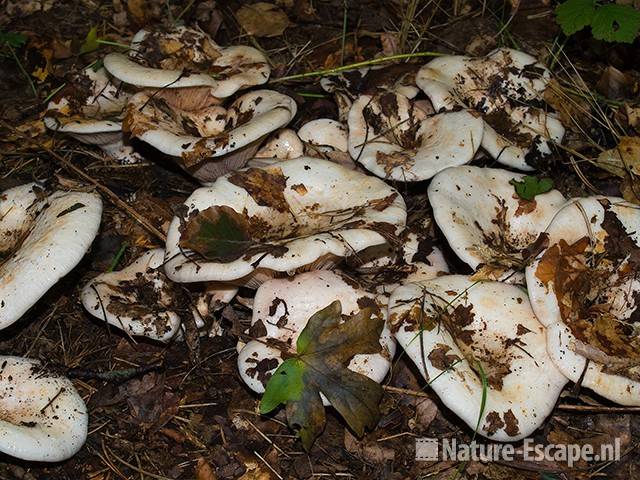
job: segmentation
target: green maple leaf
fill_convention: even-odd
[[[631,6],[627,5],[608,4],[598,7],[591,22],[591,28],[592,34],[595,39],[611,42],[617,42],[632,43],[636,37],[640,28],[640,12]]]
[[[524,176],[520,182],[515,179],[510,180],[510,184],[513,185],[518,196],[523,199],[528,201],[533,200],[535,196],[550,191],[553,187],[553,181],[548,178],[544,178],[540,179],[534,176]]]
[[[557,7],[555,11],[557,22],[561,27],[565,35],[571,35],[590,25],[596,12],[596,0],[568,0]]]
[[[298,433],[306,450],[310,449],[316,439],[323,431],[326,421],[324,408],[320,395],[324,394],[355,434],[361,437],[366,429],[374,429],[379,419],[379,405],[383,392],[379,384],[367,377],[349,370],[346,366],[356,354],[373,354],[381,351],[379,339],[385,321],[373,314],[368,307],[341,323],[341,304],[337,300],[312,316],[298,338],[296,346],[297,354],[282,363],[269,380],[260,403],[260,414],[269,413],[281,404],[285,404],[288,423]]]
[[[214,206],[199,212],[188,219],[181,229],[180,246],[198,253],[208,260],[224,262],[231,262],[244,255],[254,243],[250,235],[250,227],[246,218],[228,206]]]

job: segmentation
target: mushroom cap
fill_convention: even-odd
[[[546,247],[526,269],[527,286],[533,309],[541,322],[548,327],[547,348],[554,362],[568,378],[615,402],[626,405],[640,405],[640,373],[638,366],[639,340],[637,334],[639,324],[638,311],[640,304],[640,213],[637,206],[615,197],[585,197],[568,202],[555,216],[546,230]]]
[[[176,27],[168,32],[158,31],[154,32],[140,31],[134,36],[128,56],[117,53],[108,54],[104,59],[104,66],[113,76],[126,83],[141,87],[162,88],[176,88],[206,86],[211,87],[214,96],[225,99],[241,89],[265,83],[269,79],[270,69],[266,57],[257,49],[245,46],[220,47],[206,34],[198,30],[184,27]]]
[[[416,83],[429,97],[436,111],[453,109],[460,105],[471,107],[484,114],[485,121],[482,146],[494,159],[503,164],[526,171],[534,170],[535,159],[551,154],[549,141],[560,142],[564,134],[564,127],[554,115],[528,105],[532,100],[539,100],[552,74],[533,57],[525,53],[510,49],[497,49],[484,57],[448,56],[438,57],[427,64],[416,74]]]
[[[485,116],[484,131],[481,144],[490,156],[502,164],[525,171],[531,171],[535,169],[536,160],[552,153],[550,144],[554,142],[560,143],[565,134],[565,128],[555,115],[544,111],[527,107],[517,107],[510,110],[509,113],[497,112]]]
[[[281,160],[288,160],[304,156],[304,146],[301,140],[294,130],[288,129],[281,129],[274,132],[266,142],[260,148],[254,158],[269,158]]]
[[[385,93],[378,97],[362,95],[353,104],[349,112],[349,152],[354,159],[377,176],[400,181],[417,181],[429,179],[438,172],[448,167],[467,163],[472,160],[481,143],[483,130],[483,121],[477,113],[467,110],[440,113],[426,118],[422,110],[414,108],[408,98],[396,93]]]
[[[363,278],[368,284],[375,285],[375,290],[381,295],[388,295],[401,284],[429,280],[450,271],[442,252],[434,243],[434,235],[431,217],[422,217],[416,222],[410,222],[405,230],[401,233],[396,241],[370,247],[354,257],[359,278]]]
[[[551,412],[567,379],[554,365],[547,352],[545,329],[538,321],[531,308],[525,292],[515,286],[497,282],[475,282],[468,276],[450,275],[423,282],[404,285],[393,292],[389,302],[389,321],[397,340],[442,402],[474,430],[479,421],[478,433],[497,441],[516,441],[532,434]],[[485,408],[480,419],[484,387],[482,370],[487,383]]]
[[[86,310],[94,316],[120,329],[133,336],[142,336],[163,342],[169,341],[177,332],[181,323],[179,315],[173,310],[177,307],[175,298],[171,291],[172,285],[162,270],[164,259],[164,249],[158,248],[144,253],[128,266],[120,271],[100,274],[85,285],[80,295],[82,303]]]
[[[328,147],[333,150],[347,152],[348,148],[348,137],[346,127],[341,123],[335,120],[326,118],[321,118],[305,123],[298,131],[298,135],[303,142],[308,143],[317,147]]]
[[[35,462],[58,462],[68,459],[80,450],[87,438],[88,416],[85,404],[69,380],[49,370],[36,360],[13,356],[0,356],[0,407],[3,413],[0,422],[0,451],[13,457]]]
[[[124,144],[121,118],[126,104],[130,96],[117,81],[113,82],[108,76],[104,68],[94,70],[90,66],[76,76],[70,84],[60,92],[49,102],[44,118],[44,125],[51,130],[68,134],[82,143],[99,146],[110,156],[122,164],[130,164],[139,163],[143,158],[129,146]]]
[[[240,280],[258,269],[276,272],[291,272],[306,266],[327,267],[333,263],[327,260],[333,256],[342,258],[385,241],[385,236],[395,235],[405,225],[407,208],[398,192],[380,180],[321,159],[303,157],[278,163],[268,167],[246,169],[223,176],[210,186],[196,190],[185,202],[184,213],[173,219],[168,232],[165,270],[170,279],[179,282]],[[220,260],[209,260],[181,245],[187,220],[211,208],[219,213],[224,206],[244,218],[237,221],[249,223],[246,241],[250,249],[239,253],[239,257]]]
[[[250,333],[255,333],[259,337],[247,343],[240,352],[238,358],[238,365],[241,378],[253,390],[258,393],[264,393],[266,384],[271,375],[282,361],[282,346],[295,353],[297,338],[304,328],[311,316],[336,300],[341,302],[343,315],[354,315],[367,306],[374,309],[373,315],[386,317],[386,309],[377,304],[374,295],[362,289],[351,279],[346,279],[338,273],[329,271],[315,271],[299,274],[289,279],[272,279],[262,284],[255,293]],[[382,351],[376,354],[361,354],[354,356],[348,366],[351,370],[366,376],[379,383],[383,381],[391,366],[391,362],[395,353],[395,342],[386,324],[380,336]],[[325,405],[330,404],[323,395]]]
[[[30,207],[29,199],[35,198],[40,187],[32,183],[4,191],[0,197],[0,214],[11,210],[11,222],[0,222],[0,238],[13,238],[4,254],[5,258],[0,266],[0,329],[5,328],[15,322],[51,288],[61,278],[71,271],[80,261],[89,248],[99,229],[102,211],[102,201],[97,194],[89,193],[57,191]],[[16,228],[17,223],[21,225],[16,235]],[[39,211],[35,215],[34,207]]]
[[[138,138],[166,154],[180,159],[181,166],[202,181],[210,181],[227,172],[242,167],[254,154],[259,142],[264,136],[277,129],[285,126],[295,115],[297,108],[293,99],[277,92],[268,90],[256,90],[241,96],[232,103],[226,112],[224,132],[212,137],[196,136],[197,132],[187,131],[179,111],[163,106],[167,104],[155,102],[150,93],[140,92],[132,97],[128,106],[123,130],[130,132],[132,137]],[[202,170],[207,167],[206,178]]]
[[[487,113],[512,103],[521,104],[540,97],[551,77],[549,70],[532,56],[514,49],[500,48],[483,57],[443,56],[435,58],[421,68],[416,75],[416,83],[431,99],[431,91],[436,92],[432,101],[437,111],[445,105],[437,99],[447,99],[442,88],[448,88],[452,95],[470,107],[482,112]]]
[[[523,253],[539,236],[565,202],[564,196],[557,189],[538,195],[531,201],[520,199],[510,181],[520,181],[524,175],[500,169],[461,166],[446,169],[434,177],[428,189],[428,195],[435,220],[455,254],[473,269],[477,269],[481,264],[498,267],[522,269],[524,260]]]

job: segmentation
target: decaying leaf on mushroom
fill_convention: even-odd
[[[497,441],[514,441],[527,437],[540,427],[553,409],[567,379],[555,366],[546,350],[545,328],[537,319],[523,290],[516,286],[492,281],[475,281],[470,277],[459,275],[449,275],[423,282],[406,284],[394,291],[389,302],[389,321],[396,338],[429,385],[447,407],[479,434]]]
[[[610,400],[625,405],[640,405],[640,213],[638,206],[614,197],[587,197],[573,200],[558,212],[542,236],[545,247],[526,271],[527,285],[533,308],[540,321],[547,327],[547,350],[558,368],[571,380]]]
[[[273,373],[286,357],[288,353],[295,352],[296,340],[312,316],[335,301],[340,301],[343,318],[355,315],[366,307],[372,310],[371,314],[384,320],[386,316],[386,308],[377,302],[374,295],[362,289],[356,281],[337,271],[315,271],[299,274],[291,278],[268,280],[259,287],[254,298],[251,325],[247,333],[247,342],[242,344],[238,358],[238,366],[241,378],[253,390],[258,393],[264,393],[266,384]],[[391,362],[395,353],[395,342],[385,324],[380,337],[381,349],[380,353],[355,356],[348,365],[351,370],[366,376],[379,383],[383,381],[391,366]],[[328,400],[322,395],[324,405],[329,405]]]
[[[513,183],[521,181],[524,175],[501,169],[461,166],[446,169],[434,177],[428,189],[429,202],[432,206],[434,218],[454,253],[477,272],[477,278],[518,282],[522,280],[521,272],[529,261],[538,253],[534,249],[541,247],[535,242],[565,202],[564,196],[558,190],[552,190],[529,199],[522,198],[517,193]]]
[[[125,106],[131,94],[118,80],[110,79],[104,68],[88,67],[72,79],[48,104],[43,123],[50,129],[68,135],[84,143],[98,146],[110,157],[122,164],[134,164],[142,161],[142,157],[125,141],[122,131],[122,120]]]
[[[0,197],[0,329],[5,328],[18,320],[56,283],[76,266],[87,252],[98,232],[102,213],[102,202],[100,196],[94,193],[67,191],[48,191],[38,183],[30,183],[5,190]]]
[[[398,192],[378,179],[325,160],[305,157],[273,164],[267,167],[245,169],[222,176],[211,186],[198,189],[187,199],[181,212],[173,219],[168,232],[165,270],[170,279],[179,282],[214,281],[256,286],[265,278],[307,270],[332,268],[344,258],[398,235],[404,227],[406,218],[405,204]]]
[[[483,133],[483,120],[477,112],[470,110],[453,111],[428,115],[406,96],[392,91],[374,95],[362,95],[355,100],[349,112],[348,119],[349,136],[348,140],[349,152],[354,160],[379,177],[406,182],[426,180],[447,167],[465,164],[471,161],[481,144]]]
[[[297,108],[293,99],[277,92],[268,90],[256,90],[239,97],[226,108],[215,102],[203,108],[199,103],[194,111],[184,109],[183,101],[193,96],[193,92],[182,89],[169,95],[157,95],[141,92],[133,96],[129,102],[122,128],[133,137],[145,142],[171,158],[182,168],[203,183],[209,183],[221,175],[242,167],[254,156],[264,138],[270,133],[287,125],[295,115]]]
[[[532,56],[516,50],[501,48],[493,51],[485,57],[447,56],[438,57],[422,67],[416,76],[416,83],[429,97],[436,111],[446,111],[461,107],[471,108],[482,113],[485,124],[481,147],[500,163],[522,170],[530,171],[535,169],[539,160],[551,154],[551,143],[561,141],[564,134],[564,128],[558,118],[543,107],[543,92],[551,77],[549,70]]]
[[[0,359],[0,446],[0,452],[24,460],[36,462],[59,462],[69,458],[79,451],[86,441],[88,430],[88,418],[87,409],[82,399],[70,381],[38,361],[21,357],[2,355]]]

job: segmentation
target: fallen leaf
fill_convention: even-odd
[[[272,168],[249,168],[243,171],[239,171],[234,173],[228,177],[229,182],[246,190],[258,205],[272,208],[280,212],[289,212],[289,206],[285,197],[284,192],[286,185],[286,178],[279,167]]]
[[[95,26],[89,30],[80,48],[80,55],[91,52],[97,49],[100,45],[98,42],[99,38],[97,32],[97,27]]]
[[[217,476],[214,470],[204,458],[199,458],[197,462],[196,469],[195,474],[196,472],[196,480],[217,480]]]
[[[234,261],[243,255],[253,244],[250,234],[250,227],[246,218],[228,206],[214,206],[198,212],[187,220],[186,224],[181,229],[180,247],[193,250],[209,260],[228,262]]]
[[[595,161],[597,166],[613,174],[623,178],[627,177],[630,172],[636,175],[640,175],[640,137],[635,136],[633,137],[621,137],[618,146],[612,149],[602,152]]]
[[[348,429],[345,429],[344,444],[346,450],[368,463],[377,464],[383,464],[387,462],[392,462],[395,458],[395,451],[374,440],[359,440],[351,434]]]
[[[365,428],[372,429],[376,426],[379,416],[379,405],[383,392],[379,384],[367,377],[349,370],[346,366],[356,354],[372,354],[381,351],[379,337],[383,327],[383,319],[372,316],[372,311],[366,308],[342,321],[342,307],[339,301],[335,301],[312,316],[298,338],[296,347],[297,353],[283,362],[274,373],[268,383],[260,404],[260,414],[269,413],[281,404],[285,404],[288,423],[299,435],[305,449],[309,450],[324,428],[326,420],[320,393],[324,394],[358,437],[363,437]]]
[[[509,183],[514,186],[516,193],[522,199],[530,201],[537,195],[545,193],[549,191],[553,188],[553,181],[548,178],[544,178],[540,179],[534,176],[529,176],[527,175],[520,181],[513,179]]]
[[[265,2],[259,2],[248,5],[243,5],[235,14],[238,21],[242,28],[249,34],[258,37],[273,37],[281,35],[289,25],[289,20],[286,14],[280,8],[273,4]]]

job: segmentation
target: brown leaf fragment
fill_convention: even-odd
[[[289,20],[286,14],[278,7],[272,3],[262,2],[258,2],[248,5],[244,5],[237,10],[235,15],[242,28],[250,35],[258,37],[275,37],[281,35],[289,25]]]
[[[460,361],[460,357],[454,354],[447,353],[452,349],[449,345],[443,344],[437,344],[437,346],[429,353],[428,358],[432,365],[436,368],[440,370],[444,371],[448,369],[457,362]]]
[[[233,173],[228,179],[230,183],[245,189],[258,205],[272,208],[283,213],[289,211],[289,205],[284,195],[284,191],[286,186],[286,178],[279,167],[273,168],[251,168]]]

